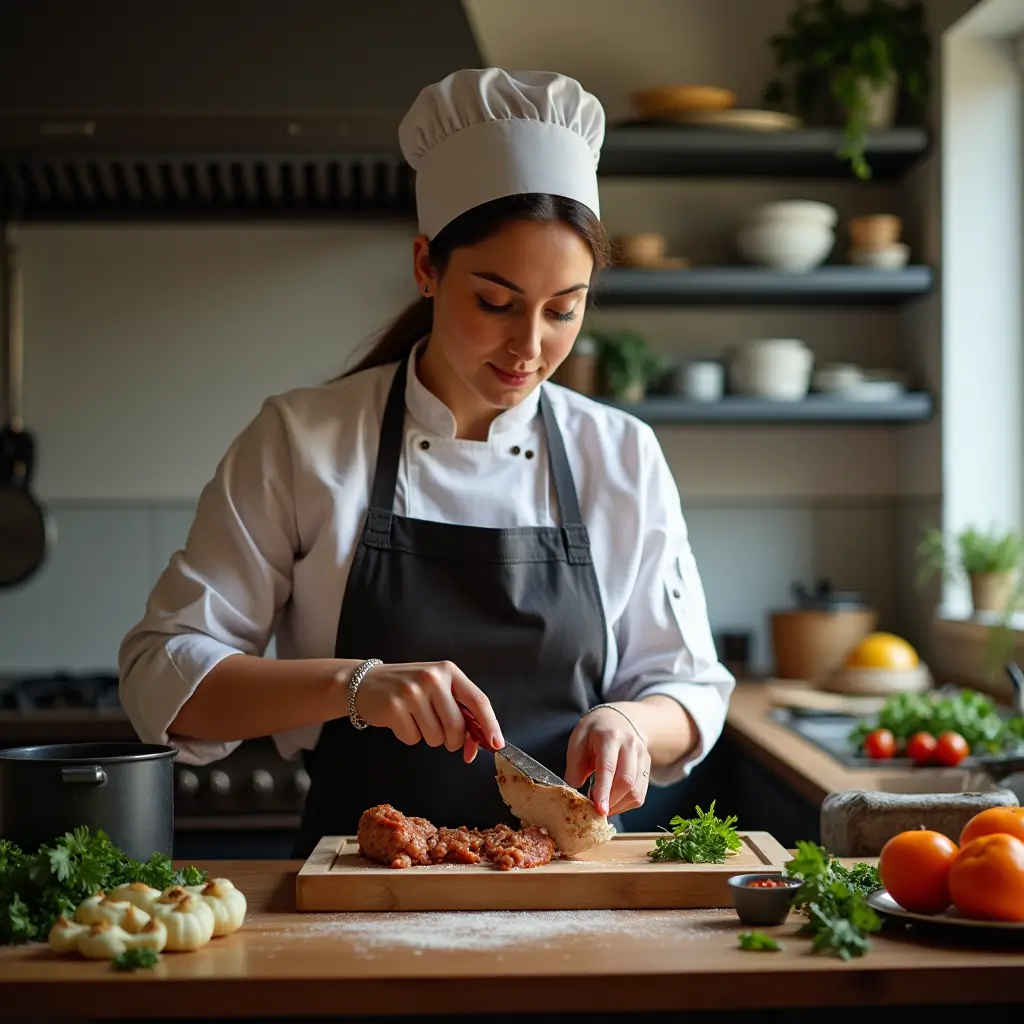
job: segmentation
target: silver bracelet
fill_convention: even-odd
[[[357,667],[349,682],[348,697],[348,708],[350,721],[354,728],[361,730],[367,728],[368,724],[361,718],[356,709],[356,697],[359,686],[367,674],[374,668],[384,663],[378,659],[369,659]]]
[[[600,709],[605,708],[613,710],[620,714],[628,722],[642,742],[646,745],[647,741],[634,722],[627,714],[614,704],[608,703],[603,703],[590,708],[587,713]]]

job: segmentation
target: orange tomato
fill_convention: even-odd
[[[970,819],[961,833],[959,844],[962,848],[980,836],[1001,833],[1012,835],[1024,842],[1024,807],[994,807],[983,810]]]
[[[1024,921],[1024,842],[1011,835],[996,833],[976,838],[961,849],[949,870],[949,888],[953,903],[959,912],[968,918],[1020,922]]]
[[[891,838],[882,849],[879,860],[879,870],[883,884],[891,897],[907,911],[925,914],[937,914],[946,909],[951,903],[948,881],[950,866],[959,851],[957,845],[946,836],[938,832],[921,829],[901,833]]]

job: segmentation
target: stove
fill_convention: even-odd
[[[175,763],[175,856],[186,858],[227,857],[238,858],[290,856],[293,839],[298,827],[310,781],[301,761],[288,761],[280,756],[270,736],[245,741],[225,759],[203,766]],[[77,673],[55,672],[0,681],[0,748],[51,743],[134,741],[139,740],[119,701],[117,674],[102,671]]]

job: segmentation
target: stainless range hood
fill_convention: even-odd
[[[412,174],[398,150],[397,123],[422,87],[459,68],[485,66],[460,0],[153,0],[0,0],[0,216],[29,219],[217,217],[272,215],[407,215],[413,207]]]

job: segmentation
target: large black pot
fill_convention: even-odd
[[[106,832],[112,842],[136,860],[147,860],[154,852],[173,857],[173,759],[177,752],[175,747],[126,742],[43,745],[0,750],[0,836],[18,844],[23,850],[32,851],[80,825]]]

